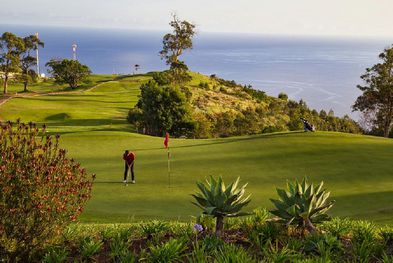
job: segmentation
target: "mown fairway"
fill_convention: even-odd
[[[295,132],[206,140],[174,139],[170,141],[172,157],[171,188],[168,187],[167,160],[167,153],[163,146],[163,139],[135,134],[125,120],[128,109],[136,103],[140,83],[148,79],[142,76],[115,79],[101,84],[92,89],[69,94],[15,98],[0,106],[0,118],[13,120],[19,117],[24,121],[48,122],[50,132],[62,132],[62,144],[89,172],[97,174],[93,195],[80,221],[85,222],[125,222],[149,218],[158,218],[186,220],[198,214],[198,209],[191,204],[190,194],[196,190],[195,181],[204,179],[210,175],[223,176],[227,182],[240,176],[243,182],[249,182],[248,191],[253,194],[250,209],[257,207],[270,207],[269,198],[276,197],[275,186],[284,186],[286,180],[306,176],[316,182],[323,180],[337,202],[332,211],[332,215],[347,216],[354,218],[372,219],[380,223],[393,224],[393,140],[373,137],[323,132],[312,133]],[[132,149],[138,155],[135,168],[137,184],[125,186],[121,183],[123,170],[122,152],[126,149]]]

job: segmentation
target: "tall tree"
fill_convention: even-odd
[[[189,80],[190,76],[187,74],[188,68],[184,61],[180,61],[179,58],[183,53],[184,50],[193,48],[193,44],[192,39],[195,34],[195,25],[187,21],[180,21],[175,14],[172,21],[168,24],[173,28],[173,32],[165,35],[163,39],[163,48],[160,52],[161,58],[165,60],[167,65],[170,65],[170,68],[169,72],[172,77],[173,84],[180,84],[185,82]]]
[[[50,68],[49,73],[54,77],[56,82],[61,84],[66,83],[73,89],[77,88],[80,83],[88,77],[92,73],[88,66],[82,64],[76,60],[72,60],[65,59],[61,60],[51,60],[45,65]]]
[[[3,79],[3,93],[6,94],[8,89],[8,82],[11,74],[17,74],[20,70],[20,63],[19,56],[24,48],[24,44],[23,39],[10,32],[4,32],[0,38],[0,69]]]
[[[140,86],[141,95],[136,107],[129,112],[128,119],[133,124],[139,123],[144,130],[146,134],[157,136],[162,136],[166,131],[175,136],[186,136],[191,134],[196,128],[191,116],[191,107],[187,101],[185,96],[178,87],[168,86],[160,86],[153,80]]]
[[[24,47],[20,55],[20,64],[22,72],[22,79],[24,86],[24,91],[28,91],[28,87],[29,79],[33,77],[37,74],[31,67],[37,64],[37,60],[38,59],[31,55],[31,52],[37,50],[39,46],[44,47],[44,43],[35,35],[31,35],[24,38],[23,37]]]
[[[393,46],[386,49],[378,57],[383,61],[370,68],[366,68],[366,73],[361,76],[365,83],[364,87],[360,85],[356,86],[364,93],[360,96],[359,96],[352,107],[354,111],[359,111],[367,115],[370,111],[375,113],[375,118],[373,121],[374,125],[374,129],[382,131],[384,137],[388,137],[392,127],[393,117]]]

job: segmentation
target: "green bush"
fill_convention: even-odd
[[[171,239],[167,242],[162,244],[154,245],[149,247],[150,252],[147,257],[148,262],[157,263],[166,262],[170,263],[171,262],[182,262],[183,251],[184,252],[186,248],[185,244],[183,240]]]
[[[280,247],[278,243],[271,244],[270,242],[263,248],[262,253],[264,257],[267,261],[268,262],[280,263],[293,262],[298,259],[302,258],[302,255],[297,253],[286,246]]]
[[[191,112],[191,107],[188,102],[185,95],[179,88],[170,86],[160,86],[154,81],[149,81],[149,82],[141,85],[141,96],[135,108],[130,111],[128,117],[128,121],[144,131],[145,134],[160,136],[167,132],[176,137],[183,136],[191,136],[195,129],[195,123],[192,119]]]
[[[125,240],[121,233],[117,233],[119,234],[113,238],[110,243],[110,250],[109,255],[111,259],[115,262],[136,262],[135,256],[129,248],[130,245],[127,239]]]
[[[45,65],[49,68],[49,72],[53,77],[57,83],[61,84],[65,83],[69,85],[73,89],[77,88],[80,83],[85,80],[92,73],[88,66],[81,64],[79,61],[75,60],[62,59],[60,60],[52,59]]]
[[[214,256],[214,263],[255,263],[258,262],[254,259],[241,247],[236,246],[232,244],[226,244],[215,251]]]
[[[86,237],[82,242],[79,247],[81,256],[83,260],[94,260],[94,255],[96,255],[101,249],[103,245],[103,244],[102,240],[97,240],[93,238],[89,237]]]
[[[159,85],[162,86],[169,85],[171,81],[169,74],[168,75],[167,71],[163,71],[165,72],[153,72],[152,76],[154,81]]]
[[[45,263],[61,263],[66,262],[68,257],[69,253],[66,248],[62,247],[53,247],[49,249],[43,258],[42,262]]]
[[[378,231],[375,225],[369,222],[362,221],[358,221],[353,224],[352,231],[352,251],[354,258],[358,262],[369,262],[373,258],[382,254],[383,247],[382,240],[378,240],[379,236],[378,235]]]
[[[92,179],[80,165],[73,160],[66,157],[66,151],[59,148],[59,137],[45,136],[45,127],[40,130],[32,123],[26,124],[17,122],[14,126],[10,122],[0,127],[0,247],[0,254],[10,261],[22,260],[27,261],[37,252],[53,241],[71,221],[75,221],[82,211],[86,202],[90,197],[92,185]]]
[[[352,221],[346,218],[342,219],[338,218],[334,218],[330,221],[324,222],[321,228],[336,237],[339,238],[349,234],[353,225]]]
[[[337,257],[340,256],[343,251],[343,247],[341,242],[334,236],[328,234],[324,234],[322,235],[312,235],[308,237],[305,241],[305,245],[304,249],[306,253],[313,253],[319,256],[325,260],[326,261],[332,260]]]
[[[286,190],[277,188],[277,192],[279,196],[279,200],[271,199],[276,209],[271,211],[271,213],[277,216],[281,222],[287,225],[297,225],[299,228],[306,229],[313,234],[316,230],[314,224],[322,222],[330,219],[326,212],[328,210],[333,206],[334,201],[327,201],[330,193],[322,189],[323,185],[323,182],[314,187],[313,183],[309,184],[305,178],[300,184],[297,180],[294,182],[288,182]]]
[[[260,225],[255,225],[248,234],[248,238],[252,244],[256,247],[260,249],[262,248],[268,243],[276,242],[278,240],[282,233],[282,227],[275,223],[270,221]]]
[[[169,229],[169,225],[165,222],[155,220],[141,225],[141,229],[143,237],[147,238],[149,240],[157,241],[160,237],[164,235]]]

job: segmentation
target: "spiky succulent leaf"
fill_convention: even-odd
[[[204,214],[211,215],[215,217],[220,216],[228,216],[233,217],[238,216],[245,215],[245,213],[240,213],[241,209],[247,205],[250,201],[250,196],[245,197],[245,187],[248,185],[246,184],[240,187],[238,185],[241,178],[236,178],[238,179],[227,186],[226,187],[221,177],[216,180],[212,177],[210,177],[205,184],[198,182],[197,183],[200,192],[191,195],[195,198],[196,202],[191,202],[195,205],[201,208]]]
[[[292,224],[300,226],[304,226],[306,221],[317,223],[329,220],[329,216],[325,214],[333,205],[335,201],[328,201],[330,193],[323,189],[323,182],[316,186],[314,184],[310,184],[305,178],[300,182],[296,180],[293,182],[287,182],[287,186],[286,189],[277,189],[278,199],[270,199],[276,209],[269,212],[279,217],[280,221],[287,224]]]

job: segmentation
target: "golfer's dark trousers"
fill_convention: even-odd
[[[134,175],[134,163],[131,163],[133,164],[129,167],[127,163],[125,163],[125,167],[124,178],[125,181],[127,178],[128,170],[130,167],[131,171],[131,179],[134,180],[135,180]]]

